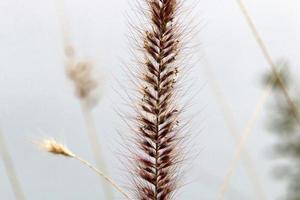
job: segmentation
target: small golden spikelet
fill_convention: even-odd
[[[62,155],[68,157],[75,157],[75,154],[70,151],[67,147],[62,144],[58,143],[56,140],[52,139],[45,139],[38,143],[38,144],[40,147],[50,153],[58,155]]]

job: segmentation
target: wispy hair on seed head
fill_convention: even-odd
[[[145,0],[143,5],[139,4],[137,11],[147,19],[138,17],[134,19],[140,22],[141,26],[132,26],[136,33],[131,35],[135,46],[135,51],[132,52],[135,59],[132,67],[126,68],[130,74],[130,80],[134,87],[135,96],[130,93],[126,93],[129,99],[129,103],[132,107],[134,112],[128,113],[123,116],[133,135],[128,141],[131,141],[127,157],[132,164],[130,168],[133,195],[136,199],[145,200],[168,200],[175,199],[178,189],[181,184],[182,164],[186,160],[185,148],[186,124],[182,120],[182,114],[185,107],[181,102],[181,97],[180,92],[185,93],[184,89],[179,84],[188,64],[184,56],[180,55],[183,53],[187,34],[184,34],[183,26],[181,26],[180,11],[182,7],[182,1],[178,0]]]

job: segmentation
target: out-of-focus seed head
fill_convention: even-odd
[[[54,139],[45,139],[37,143],[42,149],[50,153],[58,155],[62,155],[68,157],[74,157],[75,155],[74,153],[69,150],[66,146],[58,142]]]

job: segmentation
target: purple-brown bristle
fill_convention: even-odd
[[[140,88],[141,94],[141,99],[139,103],[138,115],[136,118],[138,123],[137,134],[137,141],[139,149],[135,160],[136,166],[135,166],[137,198],[141,200],[171,200],[177,187],[178,165],[180,159],[178,143],[179,138],[178,117],[180,113],[180,108],[178,108],[174,99],[176,92],[176,80],[178,72],[178,67],[176,63],[176,58],[179,51],[179,44],[180,42],[178,30],[178,26],[175,20],[178,3],[178,0],[147,0],[148,9],[151,15],[151,25],[149,29],[144,32],[143,50],[144,52],[144,64],[140,70],[142,79]]]

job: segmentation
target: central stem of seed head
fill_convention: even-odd
[[[159,154],[159,142],[160,122],[160,116],[161,112],[160,103],[161,81],[161,76],[163,64],[162,62],[163,56],[162,51],[163,53],[163,45],[162,47],[163,41],[163,37],[165,32],[166,26],[164,22],[164,13],[163,15],[164,9],[164,0],[162,0],[161,4],[160,13],[161,18],[159,30],[159,48],[158,65],[157,85],[157,92],[156,96],[157,100],[156,103],[157,111],[158,111],[156,115],[156,132],[157,136],[155,146],[155,155],[156,153],[155,160],[155,200],[158,200],[159,189],[158,185],[159,169],[159,163],[158,165],[160,155]]]
[[[144,138],[141,144],[141,154],[138,172],[140,177],[144,181],[139,189],[139,196],[141,200],[169,200],[176,186],[174,179],[175,175],[171,169],[177,154],[173,154],[176,148],[175,142],[177,139],[173,128],[176,122],[177,113],[177,109],[171,106],[174,92],[173,84],[175,83],[176,71],[174,60],[177,55],[177,47],[178,43],[173,22],[176,0],[148,0],[151,14],[151,31],[145,33],[144,47],[146,59],[146,69],[143,80],[145,85],[141,108],[145,112],[139,113],[141,125],[139,129],[142,137]]]

